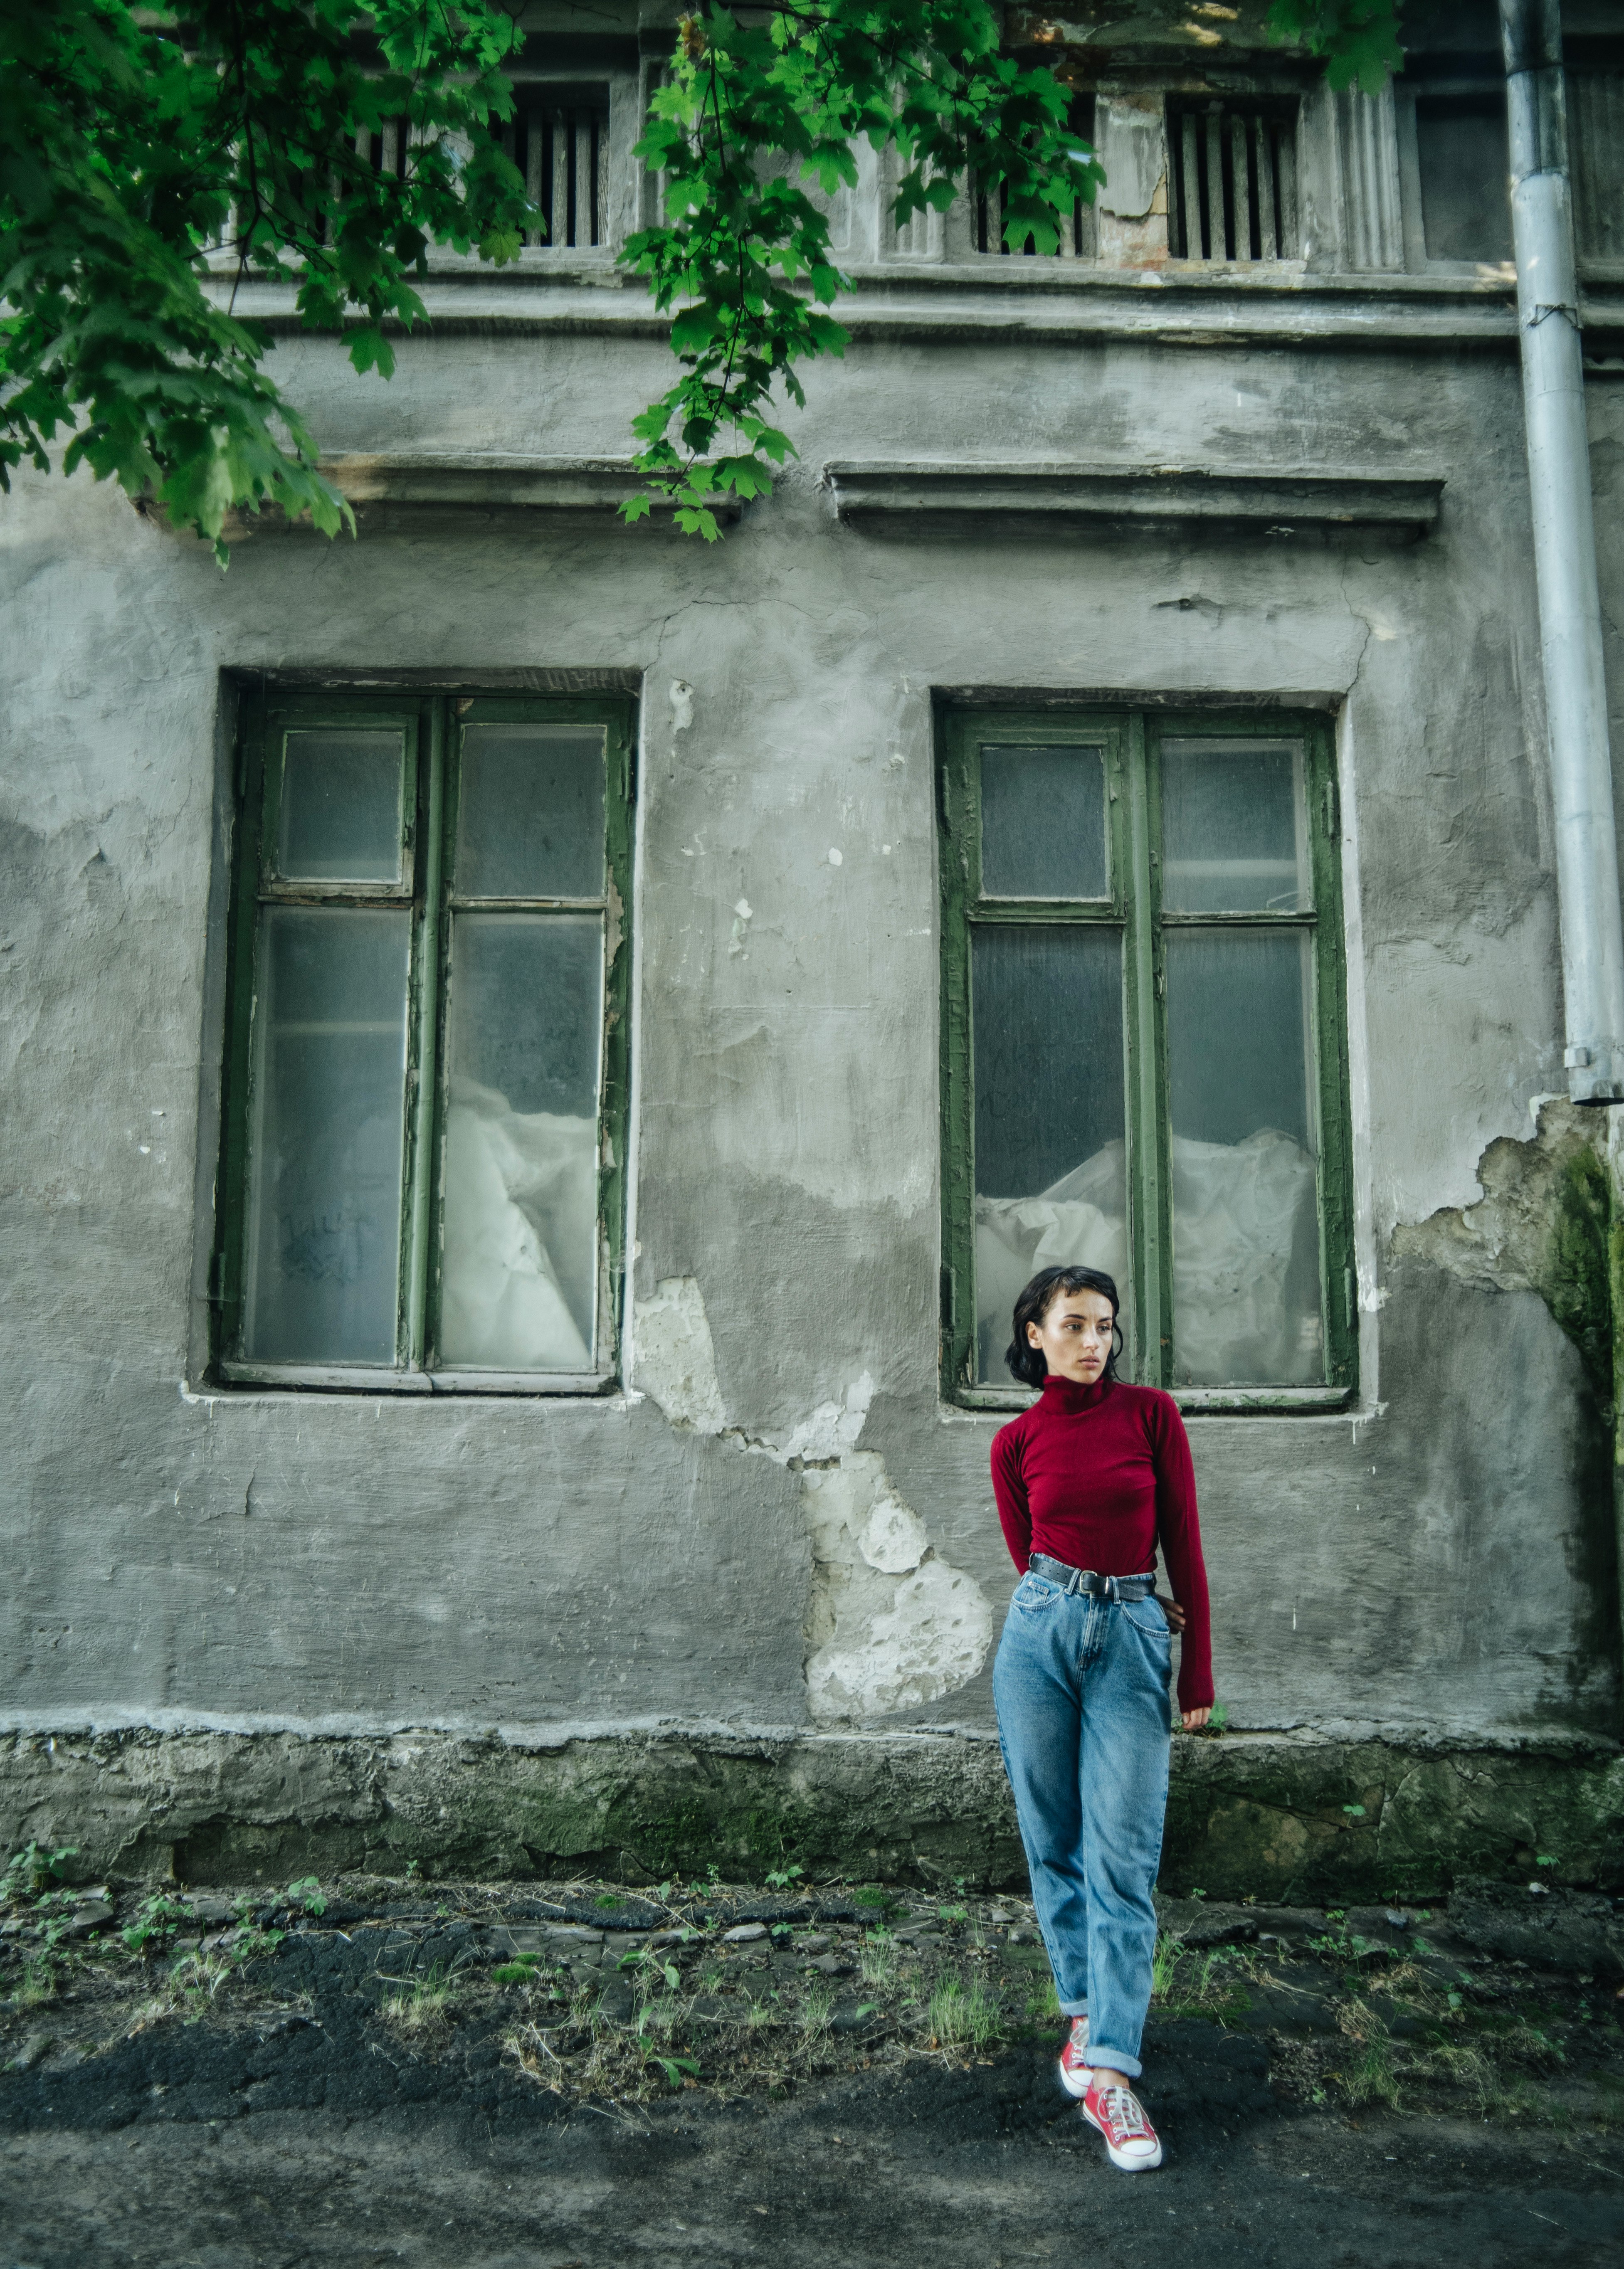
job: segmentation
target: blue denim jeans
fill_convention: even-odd
[[[1159,1865],[1168,1790],[1170,1738],[1171,1644],[1167,1621],[1157,1600],[1112,1601],[1067,1592],[1030,1572],[1015,1591],[996,1659],[993,1681],[1001,1744],[1029,1866],[1036,1911],[1063,2012],[1090,2014],[1089,2056],[1136,2078],[1144,2021],[1149,2002],[1156,1924],[1151,1892]]]

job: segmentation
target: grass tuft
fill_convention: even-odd
[[[1337,2012],[1338,2029],[1351,2043],[1353,2051],[1341,2074],[1343,2088],[1354,2105],[1379,2102],[1398,2110],[1400,2094],[1395,2066],[1393,2046],[1382,2017],[1364,2000],[1355,1997],[1343,2003]]]
[[[882,1928],[875,1928],[866,1935],[859,1948],[859,1970],[862,1983],[871,1987],[888,1987],[896,1977],[898,1965],[898,1953],[896,1940],[890,1933]]]
[[[940,1978],[929,1999],[926,2020],[931,2036],[944,2047],[969,2044],[978,2050],[998,2036],[1000,2029],[1000,2003],[978,1977],[966,1985],[958,1975],[949,1972]]]
[[[431,2029],[444,2021],[451,1994],[451,1981],[443,1964],[437,1962],[427,1971],[412,1978],[389,1981],[402,1984],[402,1991],[386,1999],[381,2005],[382,2015],[408,2033]]]
[[[829,2029],[834,2006],[833,1987],[820,1979],[808,1984],[802,1990],[796,2019],[801,2029],[809,2043],[820,2039]]]

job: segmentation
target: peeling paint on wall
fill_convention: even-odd
[[[853,1450],[836,1467],[807,1469],[803,1480],[814,1551],[814,1592],[808,1626],[808,1689],[812,1715],[823,1723],[860,1719],[934,1702],[978,1674],[993,1636],[992,1609],[978,1584],[935,1554],[924,1523],[897,1496],[876,1453]]]
[[[818,1405],[780,1445],[727,1426],[702,1290],[696,1278],[661,1279],[652,1298],[636,1308],[637,1382],[674,1425],[722,1438],[733,1447],[799,1468],[815,1558],[806,1673],[811,1714],[823,1723],[863,1719],[934,1702],[975,1678],[985,1662],[993,1635],[992,1608],[977,1582],[936,1554],[923,1520],[897,1496],[877,1454],[857,1447],[875,1392],[874,1378],[865,1371],[836,1398]]]
[[[1603,1189],[1601,1210],[1605,1218],[1605,1166],[1598,1151],[1598,1116],[1554,1097],[1535,1103],[1535,1135],[1525,1142],[1502,1137],[1489,1145],[1478,1164],[1482,1198],[1462,1208],[1440,1209],[1421,1223],[1397,1227],[1390,1242],[1393,1259],[1421,1258],[1482,1290],[1538,1290],[1598,1373],[1606,1366],[1597,1348],[1589,1343],[1601,1327],[1591,1312],[1606,1310],[1605,1232],[1588,1237],[1593,1185]]]
[[[699,1285],[692,1276],[660,1280],[651,1300],[635,1304],[636,1386],[649,1395],[672,1423],[710,1436],[720,1435],[727,1420],[717,1377],[713,1346]]]

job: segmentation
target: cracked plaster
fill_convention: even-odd
[[[1593,1152],[1597,1115],[1554,1097],[1533,1098],[1534,1133],[1528,1142],[1502,1137],[1489,1144],[1477,1164],[1481,1195],[1460,1207],[1443,1207],[1419,1223],[1399,1224],[1390,1240],[1394,1260],[1414,1258],[1431,1262],[1480,1290],[1544,1290],[1550,1281],[1552,1236],[1560,1205],[1560,1184],[1580,1155]]]
[[[814,1718],[823,1725],[860,1721],[935,1702],[976,1678],[985,1660],[993,1636],[993,1609],[975,1578],[947,1563],[933,1546],[925,1523],[895,1490],[879,1455],[858,1447],[875,1386],[866,1371],[838,1398],[820,1404],[779,1445],[727,1426],[704,1297],[695,1278],[662,1279],[636,1310],[637,1382],[675,1427],[723,1438],[732,1446],[799,1470],[813,1554],[812,1586],[806,1628],[808,1700]]]

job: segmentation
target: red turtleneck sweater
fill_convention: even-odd
[[[1164,1556],[1173,1596],[1187,1613],[1177,1686],[1181,1711],[1209,1706],[1214,1700],[1208,1600],[1190,1451],[1181,1417],[1170,1394],[1119,1381],[1086,1386],[1050,1375],[1037,1402],[996,1435],[992,1446],[992,1477],[1004,1536],[1017,1566],[1023,1573],[1034,1551],[1104,1575],[1130,1576],[1153,1571],[1158,1546]]]

